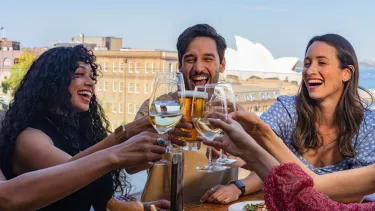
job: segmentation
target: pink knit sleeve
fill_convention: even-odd
[[[264,183],[264,196],[268,210],[274,211],[295,210],[317,211],[328,210],[361,210],[365,211],[375,210],[375,203],[353,204],[343,204],[332,200],[324,194],[313,189],[313,179],[308,175],[298,166],[295,164],[291,163],[289,164],[283,164],[273,168]]]

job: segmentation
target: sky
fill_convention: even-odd
[[[180,33],[188,27],[198,23],[206,23],[211,25],[226,39],[228,47],[236,48],[234,36],[238,35],[262,44],[272,53],[275,58],[290,56],[303,58],[306,45],[311,37],[327,33],[338,33],[350,41],[354,47],[360,60],[367,59],[375,60],[375,1],[369,0],[331,0],[327,1],[319,0],[310,1],[290,0],[194,0],[186,1],[174,0],[110,0],[106,1],[98,0],[66,0],[62,1],[46,0],[3,0],[0,4],[0,26],[4,27],[6,37],[11,40],[20,41],[23,47],[33,47],[50,46],[57,41],[64,42],[70,41],[73,36],[78,36],[81,32],[87,36],[111,36],[123,38],[123,46],[134,48],[149,48],[171,50],[176,50],[175,44]]]

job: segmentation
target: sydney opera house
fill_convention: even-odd
[[[276,78],[283,81],[294,82],[298,84],[301,82],[301,73],[295,72],[296,65],[299,59],[295,57],[286,57],[275,59],[270,52],[262,45],[258,43],[255,43],[247,39],[240,36],[235,36],[235,38],[237,49],[228,48],[225,53],[226,61],[226,70],[224,73],[224,79],[228,76],[236,76],[240,80],[246,80],[250,78],[272,79]]]

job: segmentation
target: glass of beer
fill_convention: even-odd
[[[191,113],[192,105],[194,96],[196,97],[195,104],[196,107],[203,107],[205,102],[205,98],[208,94],[204,92],[197,92],[189,90],[185,90],[185,98],[181,98],[181,92],[178,93],[180,102],[181,101],[185,101],[182,103],[184,104],[183,115],[185,115],[187,120],[190,124],[193,124]],[[189,138],[185,137],[180,137],[179,139],[186,142],[186,146],[185,146],[181,149],[188,151],[195,151],[200,149],[200,142],[196,140],[198,134],[197,130],[193,127],[193,129],[182,129],[182,131],[188,132],[192,134],[192,137]]]

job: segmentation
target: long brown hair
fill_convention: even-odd
[[[341,69],[349,68],[351,71],[351,79],[344,83],[344,89],[335,110],[335,115],[334,123],[338,128],[338,136],[337,140],[341,157],[354,157],[356,154],[353,149],[352,144],[352,139],[358,132],[361,124],[364,118],[365,104],[359,96],[358,87],[366,92],[373,98],[370,92],[358,86],[359,76],[359,68],[356,54],[353,47],[346,39],[339,35],[335,34],[325,34],[325,35],[313,37],[309,42],[306,48],[305,55],[311,45],[317,41],[323,42],[335,48],[337,57],[339,61]],[[314,148],[318,148],[324,144],[317,138],[322,136],[321,135],[314,124],[320,119],[319,114],[317,111],[317,105],[316,101],[310,98],[307,88],[303,80],[296,100],[297,113],[298,117],[295,130],[293,136],[294,147],[300,152],[305,149]],[[354,70],[351,69],[350,66],[354,66]]]

